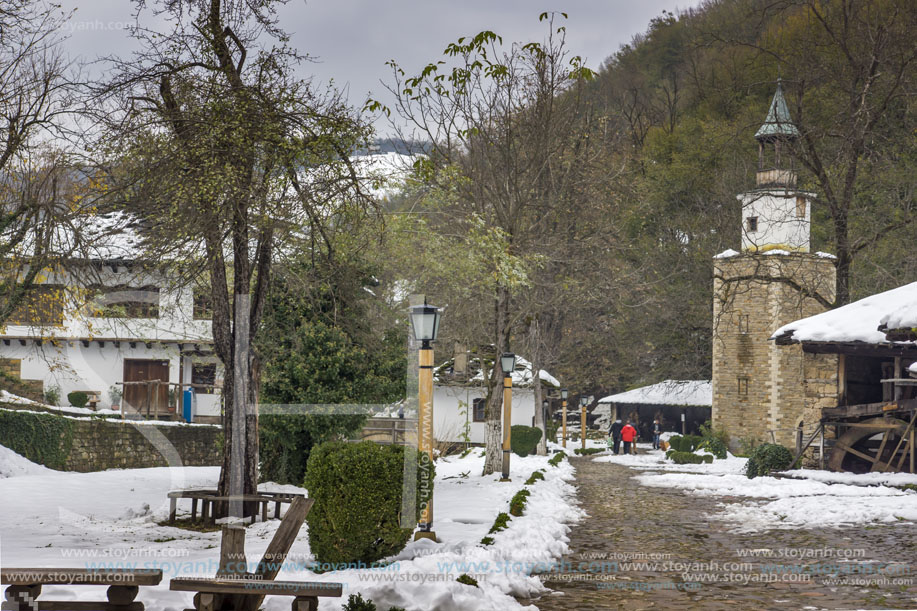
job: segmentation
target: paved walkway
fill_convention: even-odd
[[[680,492],[639,486],[631,477],[636,471],[608,463],[596,463],[588,458],[572,458],[577,471],[578,495],[589,517],[571,530],[572,553],[562,561],[562,572],[544,576],[553,593],[521,603],[535,604],[540,610],[659,609],[735,610],[796,609],[917,608],[917,526],[909,524],[836,529],[776,530],[761,534],[736,534],[727,532],[722,522],[710,521],[705,517],[721,511],[716,505],[744,500],[726,497],[701,497]],[[876,575],[826,575],[813,578],[793,573],[835,562],[833,558],[742,558],[735,550],[760,549],[865,550],[855,562],[870,563],[907,562],[912,573],[903,577],[911,584],[875,584]],[[773,564],[794,566],[783,574]],[[643,554],[667,554],[671,556],[647,559]],[[827,583],[832,578],[849,582],[838,585]],[[685,572],[705,574],[692,577]]]

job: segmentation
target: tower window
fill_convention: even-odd
[[[758,217],[748,217],[746,220],[746,228],[747,232],[752,233],[758,231]]]
[[[749,314],[740,314],[739,317],[739,326],[738,324],[740,334],[749,334]]]
[[[806,218],[806,199],[801,196],[796,196],[796,218]]]
[[[737,377],[737,385],[738,395],[741,397],[747,397],[749,388],[749,379],[746,377]]]

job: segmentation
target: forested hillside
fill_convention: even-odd
[[[575,389],[613,390],[666,378],[710,377],[712,255],[740,244],[740,207],[735,194],[753,187],[758,153],[753,135],[762,122],[779,77],[782,81],[793,119],[803,135],[793,153],[802,188],[815,192],[813,249],[837,254],[840,303],[915,279],[914,227],[915,110],[917,5],[907,0],[835,1],[710,0],[682,15],[664,14],[651,22],[647,31],[609,57],[592,79],[563,50],[563,24],[557,15],[539,55],[498,40],[460,41],[447,59],[468,61],[477,91],[463,99],[427,93],[426,106],[411,108],[412,99],[435,79],[435,70],[412,78],[396,72],[392,87],[404,95],[397,115],[416,120],[436,102],[464,103],[462,121],[473,128],[448,143],[445,117],[439,130],[419,134],[439,141],[409,194],[391,204],[394,213],[387,227],[391,276],[418,278],[413,288],[448,306],[443,325],[445,337],[469,345],[503,343],[495,330],[494,310],[506,306],[507,346],[532,357]],[[485,67],[502,64],[517,82],[515,99],[500,90],[500,81]],[[482,48],[489,51],[477,73],[471,62]],[[488,103],[509,112],[475,113]],[[501,222],[501,214],[514,211],[514,222]],[[503,287],[509,296],[507,306],[498,296]]]

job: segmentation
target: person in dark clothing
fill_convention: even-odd
[[[654,421],[653,428],[653,448],[658,450],[660,447],[660,437],[662,432],[661,427],[661,419],[657,416]]]
[[[613,451],[615,455],[619,454],[621,438],[621,432],[623,425],[620,419],[617,419],[611,426],[609,432],[612,439],[613,445]]]

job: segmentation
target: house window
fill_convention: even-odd
[[[159,318],[159,287],[153,286],[133,287],[119,286],[111,287],[93,287],[97,293],[94,316],[101,318]]]
[[[215,384],[216,372],[216,364],[202,364],[192,363],[191,370],[191,381],[195,393],[200,394],[213,394],[213,388]]]
[[[748,233],[752,233],[758,231],[758,217],[748,217],[746,220],[746,229]]]
[[[193,320],[212,320],[213,312],[211,295],[209,290],[195,288],[193,294]]]
[[[749,379],[746,377],[737,377],[738,389],[738,395],[741,397],[747,397],[749,393]]]
[[[30,288],[19,304],[6,320],[6,324],[21,325],[50,325],[59,326],[63,325],[63,304],[64,296],[63,287],[56,285],[41,285]]]
[[[801,196],[796,196],[796,218],[806,218],[806,199]]]
[[[473,400],[472,407],[474,408],[472,409],[473,415],[472,413],[473,422],[485,422],[485,415],[486,399],[482,398],[477,398]]]
[[[750,316],[747,314],[739,314],[739,334],[748,334],[750,325]]]

